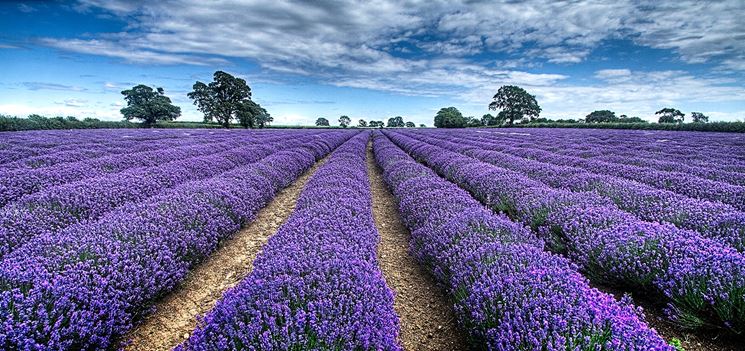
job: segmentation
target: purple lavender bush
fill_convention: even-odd
[[[290,218],[268,242],[254,264],[253,272],[236,287],[226,292],[215,308],[205,318],[203,323],[178,350],[400,350],[397,340],[398,330],[398,319],[393,309],[393,293],[385,284],[382,274],[377,267],[376,248],[379,238],[373,222],[371,195],[365,163],[365,148],[370,134],[364,131],[338,148],[308,181]]]
[[[543,243],[531,231],[501,215],[494,214],[467,193],[415,161],[380,133],[373,139],[377,163],[383,168],[385,180],[398,200],[401,216],[412,232],[411,250],[443,286],[453,299],[459,322],[471,335],[474,349],[505,350],[673,350],[656,333],[643,322],[640,312],[626,300],[619,302],[609,295],[592,288],[568,260],[543,250]]]
[[[692,231],[679,229],[672,225],[644,222],[621,210],[610,200],[593,193],[575,193],[562,189],[553,189],[540,182],[530,179],[519,173],[501,168],[419,141],[398,133],[386,132],[393,142],[432,168],[438,173],[469,191],[487,206],[529,226],[540,235],[552,250],[565,254],[578,264],[586,274],[596,281],[658,296],[668,304],[667,311],[672,320],[687,328],[723,328],[739,334],[745,331],[745,257],[734,249]]]
[[[258,210],[270,200],[278,190],[288,185],[316,161],[316,155],[326,154],[352,136],[350,132],[329,132],[324,134],[325,141],[314,139],[290,150],[276,152],[259,162],[236,168],[212,178],[185,183],[142,202],[129,204],[108,213],[96,221],[74,225],[53,234],[36,236],[0,260],[0,349],[47,350],[98,350],[108,348],[148,311],[153,302],[171,290],[184,278],[191,267],[207,257],[221,242],[254,218]]]

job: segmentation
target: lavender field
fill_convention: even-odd
[[[7,132],[0,135],[0,349],[9,350],[520,350],[738,350],[745,342],[745,135],[733,133],[534,128],[424,129],[407,128],[349,129],[230,130],[152,129]],[[393,227],[411,260],[404,260],[389,242]],[[223,251],[252,253],[232,259]],[[382,204],[392,204],[398,211],[383,212]]]

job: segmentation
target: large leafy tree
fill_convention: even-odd
[[[203,112],[205,121],[216,121],[226,128],[229,127],[231,121],[235,118],[239,118],[239,114],[245,112],[247,107],[244,104],[251,100],[251,90],[244,79],[238,78],[222,71],[216,71],[213,76],[213,81],[208,84],[197,81],[193,86],[193,91],[186,95],[193,100],[199,111]]]
[[[405,127],[405,123],[402,116],[398,116],[394,117],[388,118],[387,127],[391,128],[400,127]]]
[[[358,123],[358,126],[361,127],[367,127],[368,125],[368,124],[364,119],[360,119]]]
[[[341,127],[346,128],[347,128],[350,123],[351,123],[351,119],[347,116],[346,115],[342,115],[338,120]]]
[[[589,114],[585,118],[586,123],[600,123],[613,122],[618,119],[613,111],[607,110],[596,110]]]
[[[414,128],[416,127],[415,123],[408,121],[405,123],[405,127],[408,128]]]
[[[654,113],[656,115],[660,115],[658,123],[683,123],[685,114],[678,110],[673,108],[664,108]]]
[[[121,92],[127,103],[127,107],[121,109],[120,111],[126,120],[138,119],[142,120],[144,125],[148,126],[152,126],[158,121],[173,121],[181,115],[181,111],[180,107],[174,106],[169,98],[165,96],[163,88],[154,89],[148,86],[140,84],[130,89]]]
[[[521,87],[511,85],[507,85],[499,88],[498,92],[494,95],[493,100],[489,105],[489,110],[501,110],[499,114],[511,125],[516,120],[520,120],[524,118],[528,118],[533,119],[539,116],[541,109],[536,100],[535,96],[530,94]]]
[[[330,126],[330,125],[329,121],[326,118],[320,117],[316,119],[315,125],[318,126]]]
[[[698,123],[707,123],[709,118],[709,117],[700,112],[692,112],[691,115],[693,122]]]
[[[461,128],[466,126],[466,120],[458,109],[454,107],[447,107],[439,110],[434,119],[434,123],[435,127],[440,128]]]
[[[372,120],[374,121],[370,121],[368,125],[370,126],[368,127],[379,128],[383,128],[385,125],[386,124],[382,121],[376,121]]]
[[[261,106],[257,103],[251,100],[247,100],[242,103],[236,113],[236,116],[240,124],[245,128],[263,128],[271,122],[273,121],[273,117]]]

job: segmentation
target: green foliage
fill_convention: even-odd
[[[517,86],[507,85],[499,88],[498,92],[494,95],[493,100],[489,105],[489,110],[501,110],[498,117],[504,120],[509,124],[513,124],[514,120],[521,120],[525,118],[533,119],[539,116],[541,109],[536,100],[534,95],[529,94],[528,92]]]
[[[481,120],[481,124],[484,126],[497,126],[502,125],[505,121],[505,115],[501,113],[497,115],[499,116],[494,116],[490,114],[486,114],[482,116]]]
[[[367,127],[368,125],[368,124],[364,119],[360,119],[358,123],[358,126],[361,127]]]
[[[615,114],[616,113],[609,110],[596,110],[589,114],[585,118],[586,123],[604,123],[617,121],[618,119]]]
[[[339,119],[339,123],[342,128],[347,128],[350,123],[351,123],[351,119],[347,116],[346,115],[342,115]]]
[[[709,117],[700,112],[692,112],[691,115],[692,119],[694,123],[707,123],[709,118]]]
[[[434,124],[436,128],[461,128],[466,126],[466,120],[458,109],[454,107],[447,107],[439,110],[434,119]]]
[[[373,128],[383,128],[385,125],[386,124],[382,121],[370,121],[368,125]]]
[[[583,128],[606,129],[624,129],[647,130],[693,131],[716,132],[726,132],[745,133],[745,122],[720,122],[698,123],[622,123],[615,122],[609,123],[570,123],[551,122],[547,123],[534,123],[515,125],[513,127],[550,128]],[[506,125],[502,127],[510,127],[510,125]]]
[[[469,117],[465,117],[465,119],[466,127],[473,128],[471,127],[476,128],[484,126],[480,119],[476,119],[476,118],[472,116],[467,116]]]
[[[240,125],[246,128],[264,128],[273,121],[273,117],[262,107],[257,103],[251,100],[245,100],[240,104],[236,113],[236,117],[238,120]]]
[[[59,129],[85,129],[108,128],[137,128],[143,125],[139,123],[134,123],[127,121],[101,121],[95,118],[84,118],[83,121],[71,116],[65,117],[57,117],[49,118],[34,114],[24,118],[4,115],[0,115],[0,131],[46,130]]]
[[[426,128],[426,125],[424,124],[420,124],[419,127],[422,128]]]
[[[179,107],[172,105],[170,98],[166,97],[162,88],[153,89],[145,85],[140,84],[130,89],[121,92],[128,106],[119,110],[127,121],[134,119],[142,120],[145,126],[152,126],[159,121],[173,121],[181,115],[181,110]]]
[[[239,114],[243,114],[247,113],[248,106],[245,106],[251,98],[251,90],[244,79],[238,78],[222,71],[216,71],[213,76],[213,82],[207,84],[197,81],[193,86],[193,91],[187,94],[189,98],[194,100],[194,104],[198,107],[198,110],[204,113],[205,122],[215,120],[224,127],[228,128],[232,119],[240,119]]]
[[[677,351],[685,351],[685,349],[683,348],[681,340],[677,338],[672,338],[670,341],[670,346],[671,346]]]
[[[633,116],[635,117],[629,117],[626,115],[621,115],[617,121],[616,119],[616,122],[621,123],[648,123],[647,121],[639,117]]]
[[[395,117],[389,118],[387,123],[387,127],[392,128],[396,128],[405,127],[405,123],[402,116],[397,116]]]
[[[417,126],[412,122],[409,121],[405,123],[405,127],[408,128],[414,128]]]
[[[656,115],[660,115],[658,123],[683,123],[685,114],[678,110],[673,108],[664,108],[654,113]]]
[[[328,126],[330,125],[329,121],[326,118],[320,117],[316,119],[315,125],[320,127],[323,126]]]

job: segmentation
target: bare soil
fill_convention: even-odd
[[[378,260],[387,284],[395,293],[394,308],[400,319],[400,331],[399,340],[405,350],[433,350],[446,351],[469,350],[466,335],[458,326],[450,301],[428,272],[422,268],[408,251],[410,234],[401,220],[395,199],[386,186],[381,171],[374,158],[371,146],[368,144],[367,157],[367,165],[371,186],[374,218],[381,240],[378,246]]]
[[[737,340],[737,337],[723,330],[706,330],[693,332],[681,329],[679,326],[671,322],[664,314],[664,304],[659,302],[653,302],[657,299],[643,295],[632,295],[634,305],[639,306],[643,308],[645,320],[649,326],[655,329],[662,338],[668,342],[674,339],[678,339],[685,351],[741,351],[745,350],[745,342],[743,339]],[[616,287],[611,287],[603,285],[594,285],[597,289],[613,295],[620,299],[624,294],[623,290]]]
[[[234,286],[251,272],[253,262],[263,246],[287,219],[293,211],[297,200],[306,182],[319,166],[325,162],[325,157],[307,171],[292,184],[279,192],[267,206],[260,210],[255,220],[233,236],[222,243],[218,249],[203,262],[193,269],[179,287],[156,304],[154,312],[145,318],[143,322],[121,340],[125,350],[170,350],[188,338],[197,325],[197,318],[211,310],[226,290]]]

